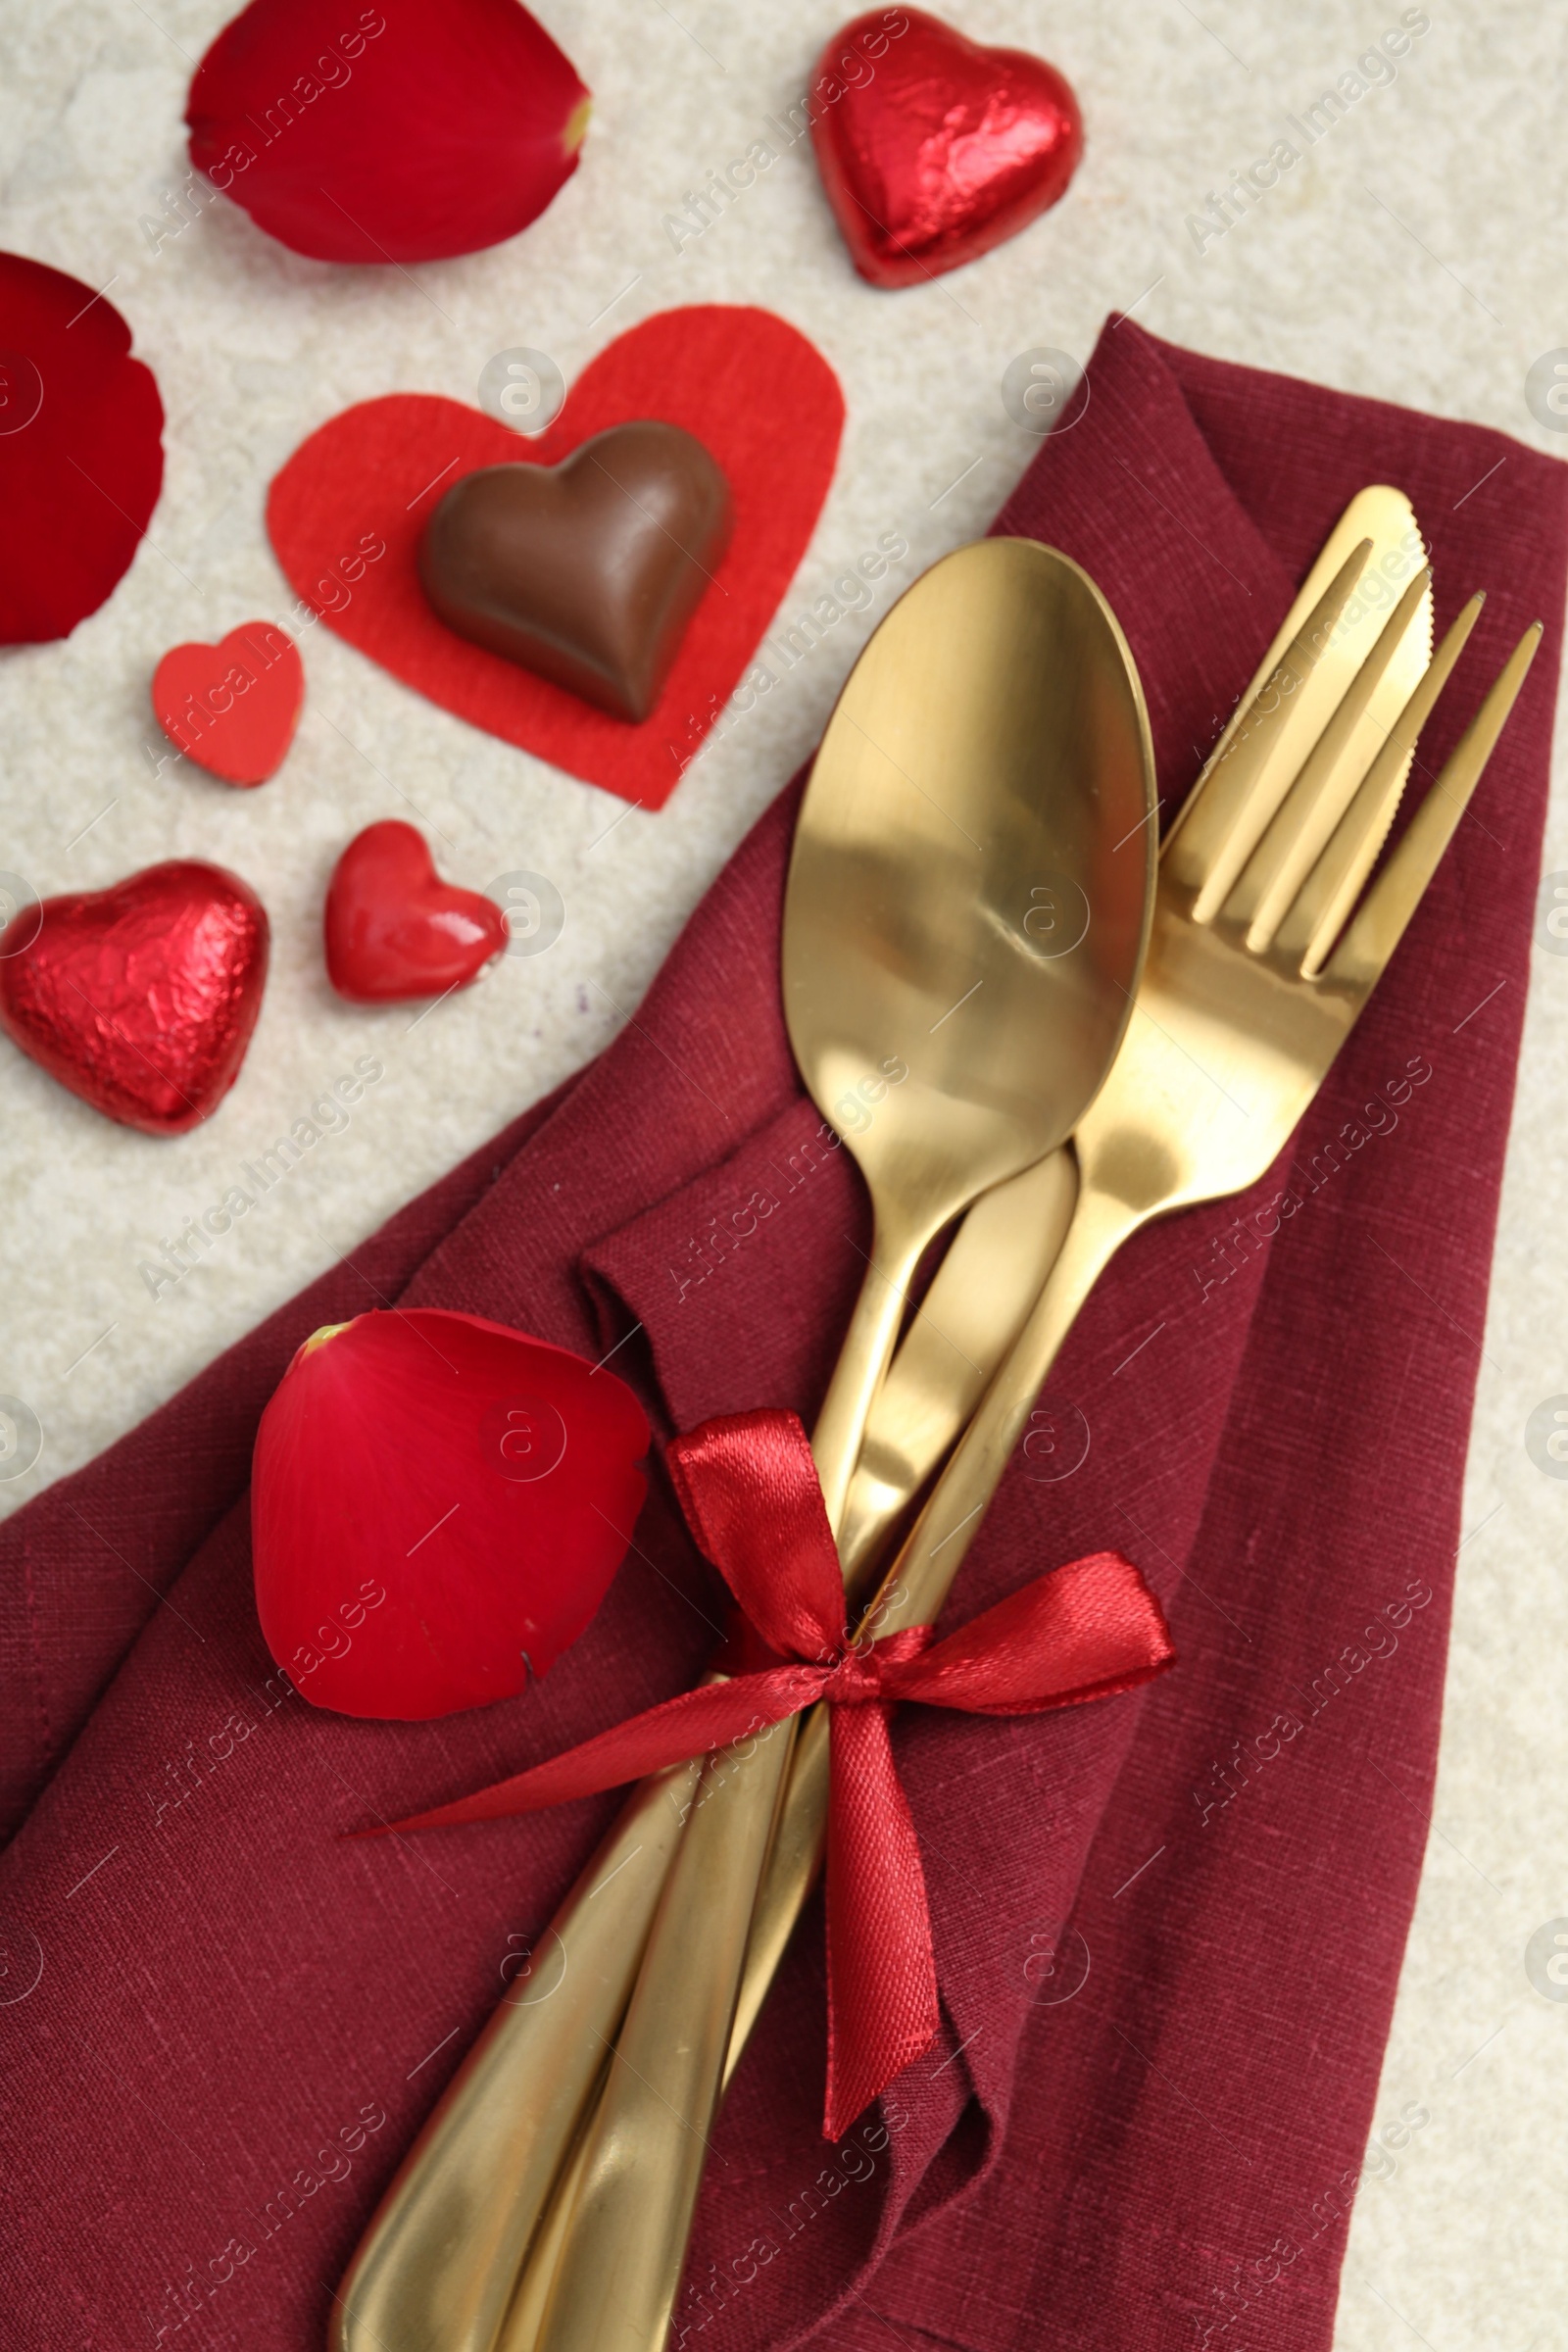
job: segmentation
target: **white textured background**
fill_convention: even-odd
[[[1198,259],[1183,219],[1400,17],[1396,1],[951,0],[966,31],[1051,55],[1081,94],[1089,150],[1068,201],[977,268],[889,298],[854,277],[802,147],[677,256],[662,216],[796,98],[841,9],[826,0],[552,0],[541,12],[597,95],[584,165],[540,222],[506,248],[416,271],[343,271],[291,257],[221,202],[155,253],[138,224],[186,174],[179,122],[190,70],[226,14],[220,0],[12,0],[0,10],[0,242],[103,287],[128,318],[168,409],[166,483],[149,538],[111,603],[63,645],[0,653],[0,863],[48,892],[103,885],[158,858],[205,856],[245,873],[270,910],[275,956],[262,1019],[238,1087],[208,1125],[172,1143],[110,1126],[0,1042],[0,1389],[27,1398],[46,1432],[38,1467],[0,1486],[1,1508],[85,1459],[501,1123],[598,1050],[636,1002],[701,890],[813,740],[855,653],[900,580],[984,526],[1032,452],[998,397],[1006,361],[1033,344],[1087,354],[1108,307],[1206,351],[1493,425],[1568,457],[1524,406],[1526,368],[1568,340],[1564,247],[1568,14],[1557,0],[1432,0],[1432,31],[1250,216]],[[471,399],[484,361],[509,346],[542,347],[570,378],[614,333],[659,309],[699,299],[765,301],[810,335],[841,374],[851,415],[838,477],[786,609],[794,612],[890,527],[909,537],[911,561],[692,769],[662,815],[624,807],[432,709],[321,629],[309,632],[307,716],[282,774],[252,795],[149,760],[148,678],[167,646],[286,609],[261,522],[268,479],[307,432],[348,403],[399,388]],[[1568,2345],[1568,2006],[1544,1999],[1523,1966],[1530,1933],[1568,1909],[1568,1484],[1541,1474],[1522,1446],[1529,1410],[1568,1388],[1568,1177],[1560,1107],[1568,1092],[1568,961],[1540,933],[1474,1437],[1436,1820],[1378,2115],[1420,2106],[1430,2118],[1360,2189],[1341,2308],[1341,2351],[1528,2352]],[[550,875],[566,905],[565,932],[546,956],[507,960],[414,1029],[414,1008],[352,1009],[325,987],[318,909],[332,860],[355,830],[422,810],[445,873],[476,887],[518,867]],[[136,1264],[225,1190],[359,1053],[382,1057],[387,1079],[176,1288],[151,1298]],[[1568,867],[1561,760],[1545,865]]]

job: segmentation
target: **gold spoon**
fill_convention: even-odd
[[[871,1193],[875,1233],[866,1277],[812,1442],[830,1521],[839,1529],[872,1396],[887,1365],[914,1270],[927,1245],[979,1194],[1041,1158],[1070,1134],[1116,1053],[1140,972],[1152,898],[1154,783],[1147,715],[1127,643],[1098,589],[1067,558],[1030,541],[989,539],[936,564],[886,617],[851,674],[819,752],[799,822],[784,917],[784,1004],[792,1045],[809,1092],[858,1161]],[[541,2326],[547,2352],[660,2346],[673,2303],[733,2018],[749,1923],[793,1735],[785,1726],[710,1760],[655,1917],[639,1977],[583,2148],[581,2181]],[[877,1079],[900,1067],[909,1073],[879,1095]]]
[[[888,615],[852,672],[823,739],[798,823],[783,924],[783,1004],[792,1047],[808,1091],[859,1164],[872,1198],[875,1233],[867,1271],[812,1443],[830,1520],[839,1521],[871,1400],[891,1354],[912,1276],[924,1250],[967,1203],[1062,1142],[1120,1033],[1146,901],[1144,845],[1113,846],[1150,811],[1152,758],[1131,658],[1105,604],[1076,564],[1032,541],[992,539],[958,551],[927,573]],[[910,1075],[878,1092],[889,1064]]]
[[[492,2352],[525,2249],[623,2014],[662,1884],[691,1803],[698,1763],[640,1785],[426,2122],[367,2231],[334,2303],[334,2352]],[[1070,1154],[1060,1150],[982,1198],[964,1219],[877,1399],[839,1541],[846,1574],[868,1575],[894,1523],[951,1445],[1033,1301],[1071,1214],[1075,1187]],[[898,1079],[877,1075],[837,1099],[837,1122],[854,1135],[875,1121]],[[1048,887],[1028,900],[1026,936],[1046,951],[1062,944]],[[535,2259],[529,2267],[536,2296],[554,2266]]]

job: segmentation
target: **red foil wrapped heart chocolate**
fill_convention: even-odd
[[[876,286],[913,285],[973,260],[1018,232],[1063,194],[1082,152],[1082,120],[1071,86],[1055,68],[1027,52],[980,46],[938,19],[917,9],[872,11],[847,24],[820,54],[810,86],[813,144],[823,183],[858,272]]]
[[[439,996],[472,982],[488,962],[506,948],[509,935],[504,911],[489,897],[442,882],[422,835],[407,821],[384,820],[365,829],[346,847],[332,874],[322,921],[327,971],[334,990],[354,1002],[374,1003]]]
[[[152,704],[161,728],[184,755],[221,780],[237,787],[255,787],[276,773],[291,744],[303,706],[305,682],[302,661],[292,639],[270,623],[257,621],[240,626],[216,644],[194,641],[174,647],[160,660],[152,684]]]
[[[646,718],[658,701],[686,630],[729,540],[733,509],[725,476],[701,441],[677,425],[641,419],[596,434],[554,468],[526,463],[480,468],[448,489],[425,529],[419,552],[419,576],[433,610],[456,632],[633,724]]]
[[[261,903],[242,879],[212,864],[172,860],[145,869],[103,891],[52,898],[18,913],[0,939],[0,1026],[49,1074],[110,1118],[154,1135],[181,1134],[212,1114],[236,1078],[260,1010],[268,964],[270,925]]]
[[[257,1607],[268,1648],[310,1701],[350,1715],[420,1720],[516,1695],[586,1629],[625,1552],[646,1490],[636,1463],[649,1446],[649,1426],[632,1393],[612,1374],[564,1349],[466,1312],[416,1308],[371,1313],[317,1333],[300,1348],[260,1421],[253,1466],[252,1532]]]
[[[210,45],[192,80],[186,112],[192,165],[250,213],[260,227],[298,253],[336,263],[405,265],[473,252],[513,236],[540,215],[576,167],[590,109],[589,93],[562,49],[517,0],[392,0],[328,18],[318,0],[254,0]]]

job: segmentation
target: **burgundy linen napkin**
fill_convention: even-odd
[[[1389,478],[1408,490],[1434,543],[1440,625],[1478,583],[1494,595],[1427,758],[1441,757],[1517,630],[1540,613],[1549,637],[1451,858],[1295,1145],[1252,1197],[1176,1218],[1131,1244],[1086,1309],[1048,1392],[1067,1449],[1014,1460],[950,1606],[956,1624],[1054,1562],[1110,1544],[1137,1559],[1170,1610],[1182,1663],[1146,1696],[1008,1723],[904,1712],[895,1740],[926,1859],[948,2033],[834,2151],[818,2139],[823,2031],[819,1923],[801,1936],[720,2120],[675,2340],[731,2346],[926,2337],[996,2352],[1026,2343],[1322,2346],[1426,1832],[1460,1481],[1523,998],[1568,540],[1563,470],[1496,436],[1180,354],[1124,321],[1102,337],[1083,421],[1043,448],[998,526],[1048,538],[1088,565],[1122,617],[1145,679],[1166,798],[1184,792],[1322,539],[1356,487]],[[710,1647],[717,1596],[657,1480],[625,1567],[591,1632],[527,1699],[429,1726],[355,1724],[311,1710],[270,1667],[253,1619],[240,1463],[267,1384],[314,1306],[238,1350],[98,1466],[49,1491],[0,1534],[0,1662],[57,1695],[58,1728],[18,1738],[12,1783],[20,1804],[75,1738],[0,1865],[0,2051],[14,2221],[0,2275],[16,2344],[192,2342],[266,2352],[320,2343],[340,2271],[402,2148],[612,1808],[608,1800],[415,1839],[347,1843],[340,1833],[513,1772],[688,1682]],[[715,1409],[817,1402],[867,1241],[859,1181],[800,1095],[778,1015],[776,930],[794,795],[767,813],[700,909],[633,1023],[547,1115],[502,1141],[369,1247],[388,1296],[480,1311],[599,1354],[611,1348],[665,1431]],[[166,1596],[131,1598],[116,1550]],[[113,1549],[83,1550],[82,1512]]]

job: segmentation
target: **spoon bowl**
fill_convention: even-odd
[[[841,695],[814,763],[797,826],[783,924],[783,1002],[793,1052],[811,1096],[858,1161],[871,1191],[876,1238],[860,1300],[813,1443],[830,1516],[836,1522],[870,1402],[892,1349],[910,1278],[927,1244],[978,1195],[1041,1158],[1068,1136],[1112,1058],[1130,1010],[1152,916],[1154,773],[1147,710],[1128,645],[1105,600],[1084,571],[1061,553],[1027,539],[988,538],[939,561],[894,607],[866,646]]]

